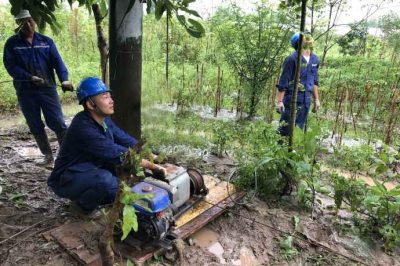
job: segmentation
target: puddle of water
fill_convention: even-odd
[[[340,175],[348,179],[351,179],[351,173],[347,171],[336,169],[326,166],[322,166],[321,169],[322,171],[335,172]],[[371,186],[375,186],[375,184],[374,180],[370,177],[365,175],[359,174],[357,175],[357,179],[363,180],[367,185]],[[398,184],[397,182],[385,182],[384,185],[388,190],[391,190],[395,188]]]
[[[220,243],[218,242],[219,234],[212,230],[207,228],[202,228],[202,229],[195,233],[192,237],[194,243],[198,246],[209,251],[219,258],[221,264],[225,264],[227,262],[226,261],[223,257],[224,249]]]
[[[231,111],[226,109],[222,109],[218,112],[217,117],[214,117],[214,109],[208,106],[204,106],[194,105],[189,110],[193,112],[202,118],[226,121],[232,121],[236,120],[238,116],[235,110]],[[171,112],[175,113],[177,108],[176,109],[176,105],[170,106],[172,105],[164,104],[155,104],[155,105],[150,108],[152,108],[163,111]],[[245,113],[243,113],[243,117],[245,117],[248,115]]]
[[[18,154],[23,157],[34,158],[38,158],[42,157],[42,155],[39,149],[34,147],[22,147],[17,150],[17,152]]]
[[[218,238],[219,236],[216,232],[207,228],[202,228],[202,229],[195,233],[192,237],[194,243],[198,246],[204,249],[206,249],[208,248],[217,242],[218,242]]]

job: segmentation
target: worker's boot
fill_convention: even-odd
[[[57,140],[59,144],[59,148],[61,148],[62,142],[63,142],[66,131],[67,130],[62,130],[64,131],[56,132],[56,134]]]
[[[50,144],[46,133],[43,134],[35,135],[34,136],[34,137],[41,152],[45,157],[44,158],[42,161],[38,161],[37,164],[39,166],[52,167],[53,165],[54,160]]]

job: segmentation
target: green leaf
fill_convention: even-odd
[[[71,9],[72,7],[73,2],[76,2],[73,0],[68,0],[68,3],[70,6]]]
[[[149,0],[145,3],[147,4],[146,9],[147,14],[151,13],[153,4],[153,0]]]
[[[55,11],[55,8],[58,6],[56,1],[50,0],[44,0],[45,3],[48,8],[51,12]]]
[[[318,193],[320,193],[324,195],[328,195],[330,193],[329,189],[323,186],[317,185],[316,184],[315,189]]]
[[[102,16],[103,16],[107,15],[108,11],[107,1],[105,0],[101,0],[100,3],[100,9]]]
[[[8,198],[8,200],[13,201],[15,201],[24,197],[25,195],[21,193],[12,193]]]
[[[191,24],[196,30],[200,32],[205,33],[205,30],[202,24],[199,22],[193,19],[189,18],[188,20],[189,24]]]
[[[130,205],[125,205],[123,211],[122,230],[123,234],[121,238],[121,240],[124,240],[132,230],[137,231],[138,229],[138,224],[137,220],[136,211],[134,207]]]
[[[183,0],[182,3],[182,5],[186,7],[191,3],[195,2],[197,0]]]
[[[156,2],[155,11],[155,17],[158,21],[162,16],[163,14],[166,9],[166,5],[165,5],[164,1],[160,1],[160,0]]]
[[[179,9],[187,13],[195,16],[199,18],[201,18],[200,14],[196,11],[194,10],[189,9],[185,7],[180,7]]]
[[[284,239],[281,241],[280,242],[280,247],[285,250],[289,250],[293,248],[292,247],[293,237],[292,236],[288,236],[288,237]]]
[[[11,0],[9,1],[12,7],[11,10],[11,14],[15,16],[16,15],[19,13],[22,8],[24,1],[22,0]]]
[[[387,171],[388,170],[388,166],[385,164],[380,164],[376,167],[375,171],[376,175],[377,173],[378,175],[383,173]]]
[[[374,178],[373,179],[373,180],[375,184],[375,186],[371,187],[372,189],[375,188],[379,190],[382,194],[382,195],[386,193],[387,190],[385,186]]]
[[[184,15],[178,15],[176,16],[181,25],[185,27],[185,28],[187,27],[186,23],[186,19]]]
[[[292,219],[295,231],[296,230],[297,230],[300,223],[300,219],[299,216],[295,215],[292,217]]]
[[[390,192],[389,190],[387,194],[388,196],[399,197],[400,195],[400,187],[395,187],[397,188],[391,189]]]

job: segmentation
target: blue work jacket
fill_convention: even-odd
[[[36,90],[41,89],[56,88],[56,84],[54,70],[55,69],[60,82],[67,81],[68,79],[68,71],[62,60],[52,39],[41,34],[35,32],[31,44],[24,39],[21,34],[17,34],[9,38],[5,44],[3,56],[3,62],[5,67],[14,80],[14,86],[17,92],[23,90]],[[31,80],[32,76],[37,76],[45,80],[45,84],[40,86],[34,84]]]
[[[103,126],[100,125],[93,119],[88,111],[80,111],[73,119],[67,131],[53,170],[48,180],[48,184],[51,188],[60,184],[60,177],[66,169],[71,169],[78,172],[84,172],[96,168],[100,168],[111,165],[117,165],[121,163],[121,155],[137,143],[136,139],[132,137],[115,125],[111,118],[107,117],[104,122]]]
[[[315,85],[318,85],[318,70],[320,62],[318,58],[315,54],[311,53],[308,65],[306,60],[302,55],[301,61],[300,78],[300,82],[303,86],[304,89],[299,91],[297,98],[297,103],[305,103],[309,104],[313,90]],[[297,55],[297,51],[288,56],[285,60],[283,64],[282,71],[279,82],[277,85],[278,91],[285,91],[285,95],[283,101],[285,105],[289,104],[290,106],[291,97],[294,87],[294,83],[296,67]]]

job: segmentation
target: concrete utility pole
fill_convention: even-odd
[[[137,0],[109,0],[109,35],[110,51],[109,55],[110,79],[110,85],[115,103],[115,112],[113,118],[117,125],[138,139],[141,137],[141,82],[142,60],[142,29],[143,5],[141,1]],[[126,12],[131,2],[135,3],[128,13]]]

